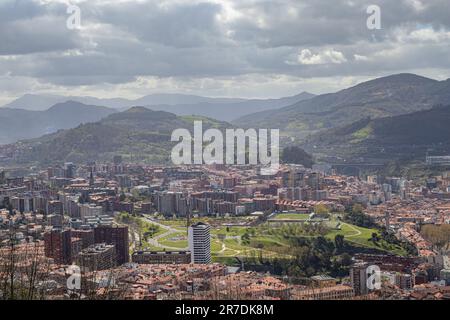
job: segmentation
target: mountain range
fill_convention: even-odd
[[[68,129],[73,128],[82,123],[95,122],[117,111],[116,110],[104,107],[92,105],[86,105],[72,101],[59,103],[44,111],[32,111],[20,109],[4,108],[0,108],[0,144],[5,144],[14,142],[18,140],[34,138],[47,134],[55,132],[61,129]]]
[[[232,122],[237,126],[257,128],[280,128],[286,136],[301,138],[325,130],[349,124],[368,117],[375,118],[389,117],[429,109],[436,105],[450,103],[450,79],[445,81],[438,81],[412,74],[398,74],[362,83],[350,88],[334,93],[320,95],[277,110],[269,110],[244,116]]]
[[[347,159],[365,158],[366,162],[368,157],[373,161],[379,163],[394,159],[410,160],[419,159],[424,160],[426,154],[430,151],[439,154],[450,154],[450,105],[445,106],[437,106],[431,109],[397,116],[376,119],[366,118],[345,126],[328,130],[308,137],[303,144],[308,150],[313,150],[317,154],[325,155]]]
[[[63,130],[38,138],[19,142],[22,152],[19,157],[18,162],[36,162],[43,164],[68,161],[79,162],[98,160],[111,160],[114,155],[122,155],[126,161],[141,161],[151,163],[168,163],[171,149],[176,144],[171,142],[171,132],[181,127],[192,131],[194,120],[202,120],[204,129],[213,128],[223,129],[230,128],[230,124],[211,119],[205,117],[181,116],[162,111],[155,111],[142,107],[134,107],[122,112],[112,114],[97,122],[83,124],[68,130]]]
[[[135,106],[145,106],[155,110],[160,110],[170,112],[179,115],[197,115],[215,118],[224,121],[230,121],[245,115],[266,110],[279,108],[294,104],[294,103],[314,97],[314,95],[306,92],[303,92],[298,95],[276,99],[251,99],[229,98],[212,98],[192,95],[178,94],[154,94],[145,96],[135,100],[131,100],[119,98],[107,99],[101,99],[93,97],[62,96],[56,95],[39,95],[27,94],[7,104],[3,108],[28,110],[33,111],[44,111],[56,104],[68,101],[73,101],[88,105],[95,105],[104,106],[122,111]]]
[[[148,107],[154,110],[162,110],[179,115],[197,115],[204,116],[228,122],[249,114],[266,110],[275,110],[302,101],[312,98],[315,95],[305,92],[298,94],[298,95],[276,99],[256,99],[237,102],[223,102],[219,103],[215,102],[203,102],[192,104],[160,105],[149,105]]]
[[[178,115],[165,111],[151,110],[155,107],[133,107],[122,112],[111,108],[82,105],[76,102],[57,105],[46,111],[33,111],[0,109],[0,121],[6,124],[1,130],[6,133],[20,131],[16,128],[27,129],[28,123],[30,127],[41,125],[48,133],[57,130],[56,122],[61,130],[41,137],[20,142],[18,149],[22,150],[20,158],[22,162],[37,162],[44,163],[66,161],[110,160],[117,153],[129,160],[164,163],[168,161],[171,147],[170,135],[173,130],[179,128],[191,128],[195,119],[203,120],[205,127],[211,126],[223,129],[232,127],[257,128],[281,128],[282,145],[298,145],[317,156],[335,156],[346,159],[363,158],[376,158],[383,161],[395,158],[422,158],[429,148],[450,154],[450,133],[449,129],[450,115],[450,90],[450,80],[439,81],[411,74],[399,74],[369,81],[338,92],[311,97],[307,94],[287,98],[271,100],[223,101],[219,103],[202,102],[203,105],[226,106],[221,112],[229,112],[231,106],[243,106],[254,104],[255,108],[268,108],[273,104],[292,103],[288,106],[247,115],[230,123],[201,115]],[[161,108],[181,108],[194,105],[187,102],[183,105],[161,105]],[[29,135],[37,137],[41,129],[34,129]],[[2,112],[10,116],[1,119]]]

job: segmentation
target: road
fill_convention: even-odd
[[[145,216],[145,219],[149,222],[167,231],[155,237],[154,237],[147,240],[150,245],[155,247],[168,249],[169,250],[178,251],[182,250],[186,250],[189,248],[178,248],[174,247],[164,246],[159,243],[159,240],[166,237],[171,235],[172,234],[179,233],[180,231],[181,230],[159,223],[158,221],[147,216]]]

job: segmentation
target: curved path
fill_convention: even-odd
[[[362,234],[362,232],[356,228],[354,226],[347,223],[343,223],[341,222],[342,225],[345,225],[354,231],[355,231],[355,234],[349,235],[344,236],[347,238],[355,237],[358,236]]]
[[[167,237],[171,235],[172,234],[178,233],[181,231],[178,229],[176,229],[172,227],[162,224],[156,220],[151,218],[145,215],[145,219],[149,222],[167,231],[163,233],[147,240],[149,244],[155,247],[168,249],[174,251],[187,250],[188,248],[171,247],[169,246],[159,244],[159,240]]]
[[[143,216],[148,222],[158,226],[166,231],[159,235],[154,237],[147,240],[151,246],[163,249],[163,248],[174,251],[187,250],[188,248],[171,247],[166,245],[162,245],[159,240],[166,238],[172,234],[180,233],[180,230],[164,224],[160,223],[159,221],[148,216]],[[221,250],[217,252],[221,257],[233,257],[238,256],[247,252],[254,251],[263,251],[266,256],[271,256],[276,254],[273,252],[261,249],[253,248],[254,249],[249,248],[244,250],[240,250],[228,247],[224,240],[234,240],[241,241],[241,236],[225,236],[227,237],[223,240],[213,236],[213,241],[217,240],[221,246]]]

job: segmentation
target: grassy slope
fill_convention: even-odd
[[[228,257],[232,257],[237,255],[252,256],[257,255],[261,249],[266,256],[275,256],[280,255],[272,250],[283,247],[289,252],[289,241],[277,234],[270,234],[266,231],[272,227],[265,225],[255,228],[255,236],[251,237],[249,244],[243,244],[237,238],[248,232],[249,227],[229,227],[228,233],[226,227],[212,228],[211,232],[212,236],[212,255],[218,262],[221,258]],[[372,233],[380,233],[375,229],[369,229],[343,223],[340,230],[331,229],[325,236],[330,240],[334,240],[335,236],[339,234],[344,235],[346,241],[355,246],[376,249],[401,255],[405,255],[405,251],[400,247],[389,244],[383,240],[376,243],[371,241]],[[186,230],[180,230],[181,231],[161,239],[160,244],[170,247],[183,248],[188,247]],[[185,226],[185,220],[168,220],[161,222],[172,227],[181,228]],[[309,215],[291,214],[280,214],[281,218],[286,219],[298,218],[299,219],[306,219]],[[328,223],[331,226],[335,226],[338,221],[334,219]],[[176,237],[185,237],[185,240],[177,240]],[[225,250],[223,250],[222,244],[225,244]]]

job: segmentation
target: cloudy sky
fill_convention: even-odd
[[[155,92],[177,92],[212,96],[255,97],[277,97],[296,94],[304,90],[316,93],[331,92],[375,77],[402,72],[411,72],[441,80],[450,78],[450,0],[172,0],[70,0],[0,0],[0,105],[26,93],[48,93],[133,98]],[[368,6],[374,4],[381,8],[381,30],[368,30],[366,23]],[[81,28],[73,30],[67,29],[67,5],[77,5],[81,10]]]

